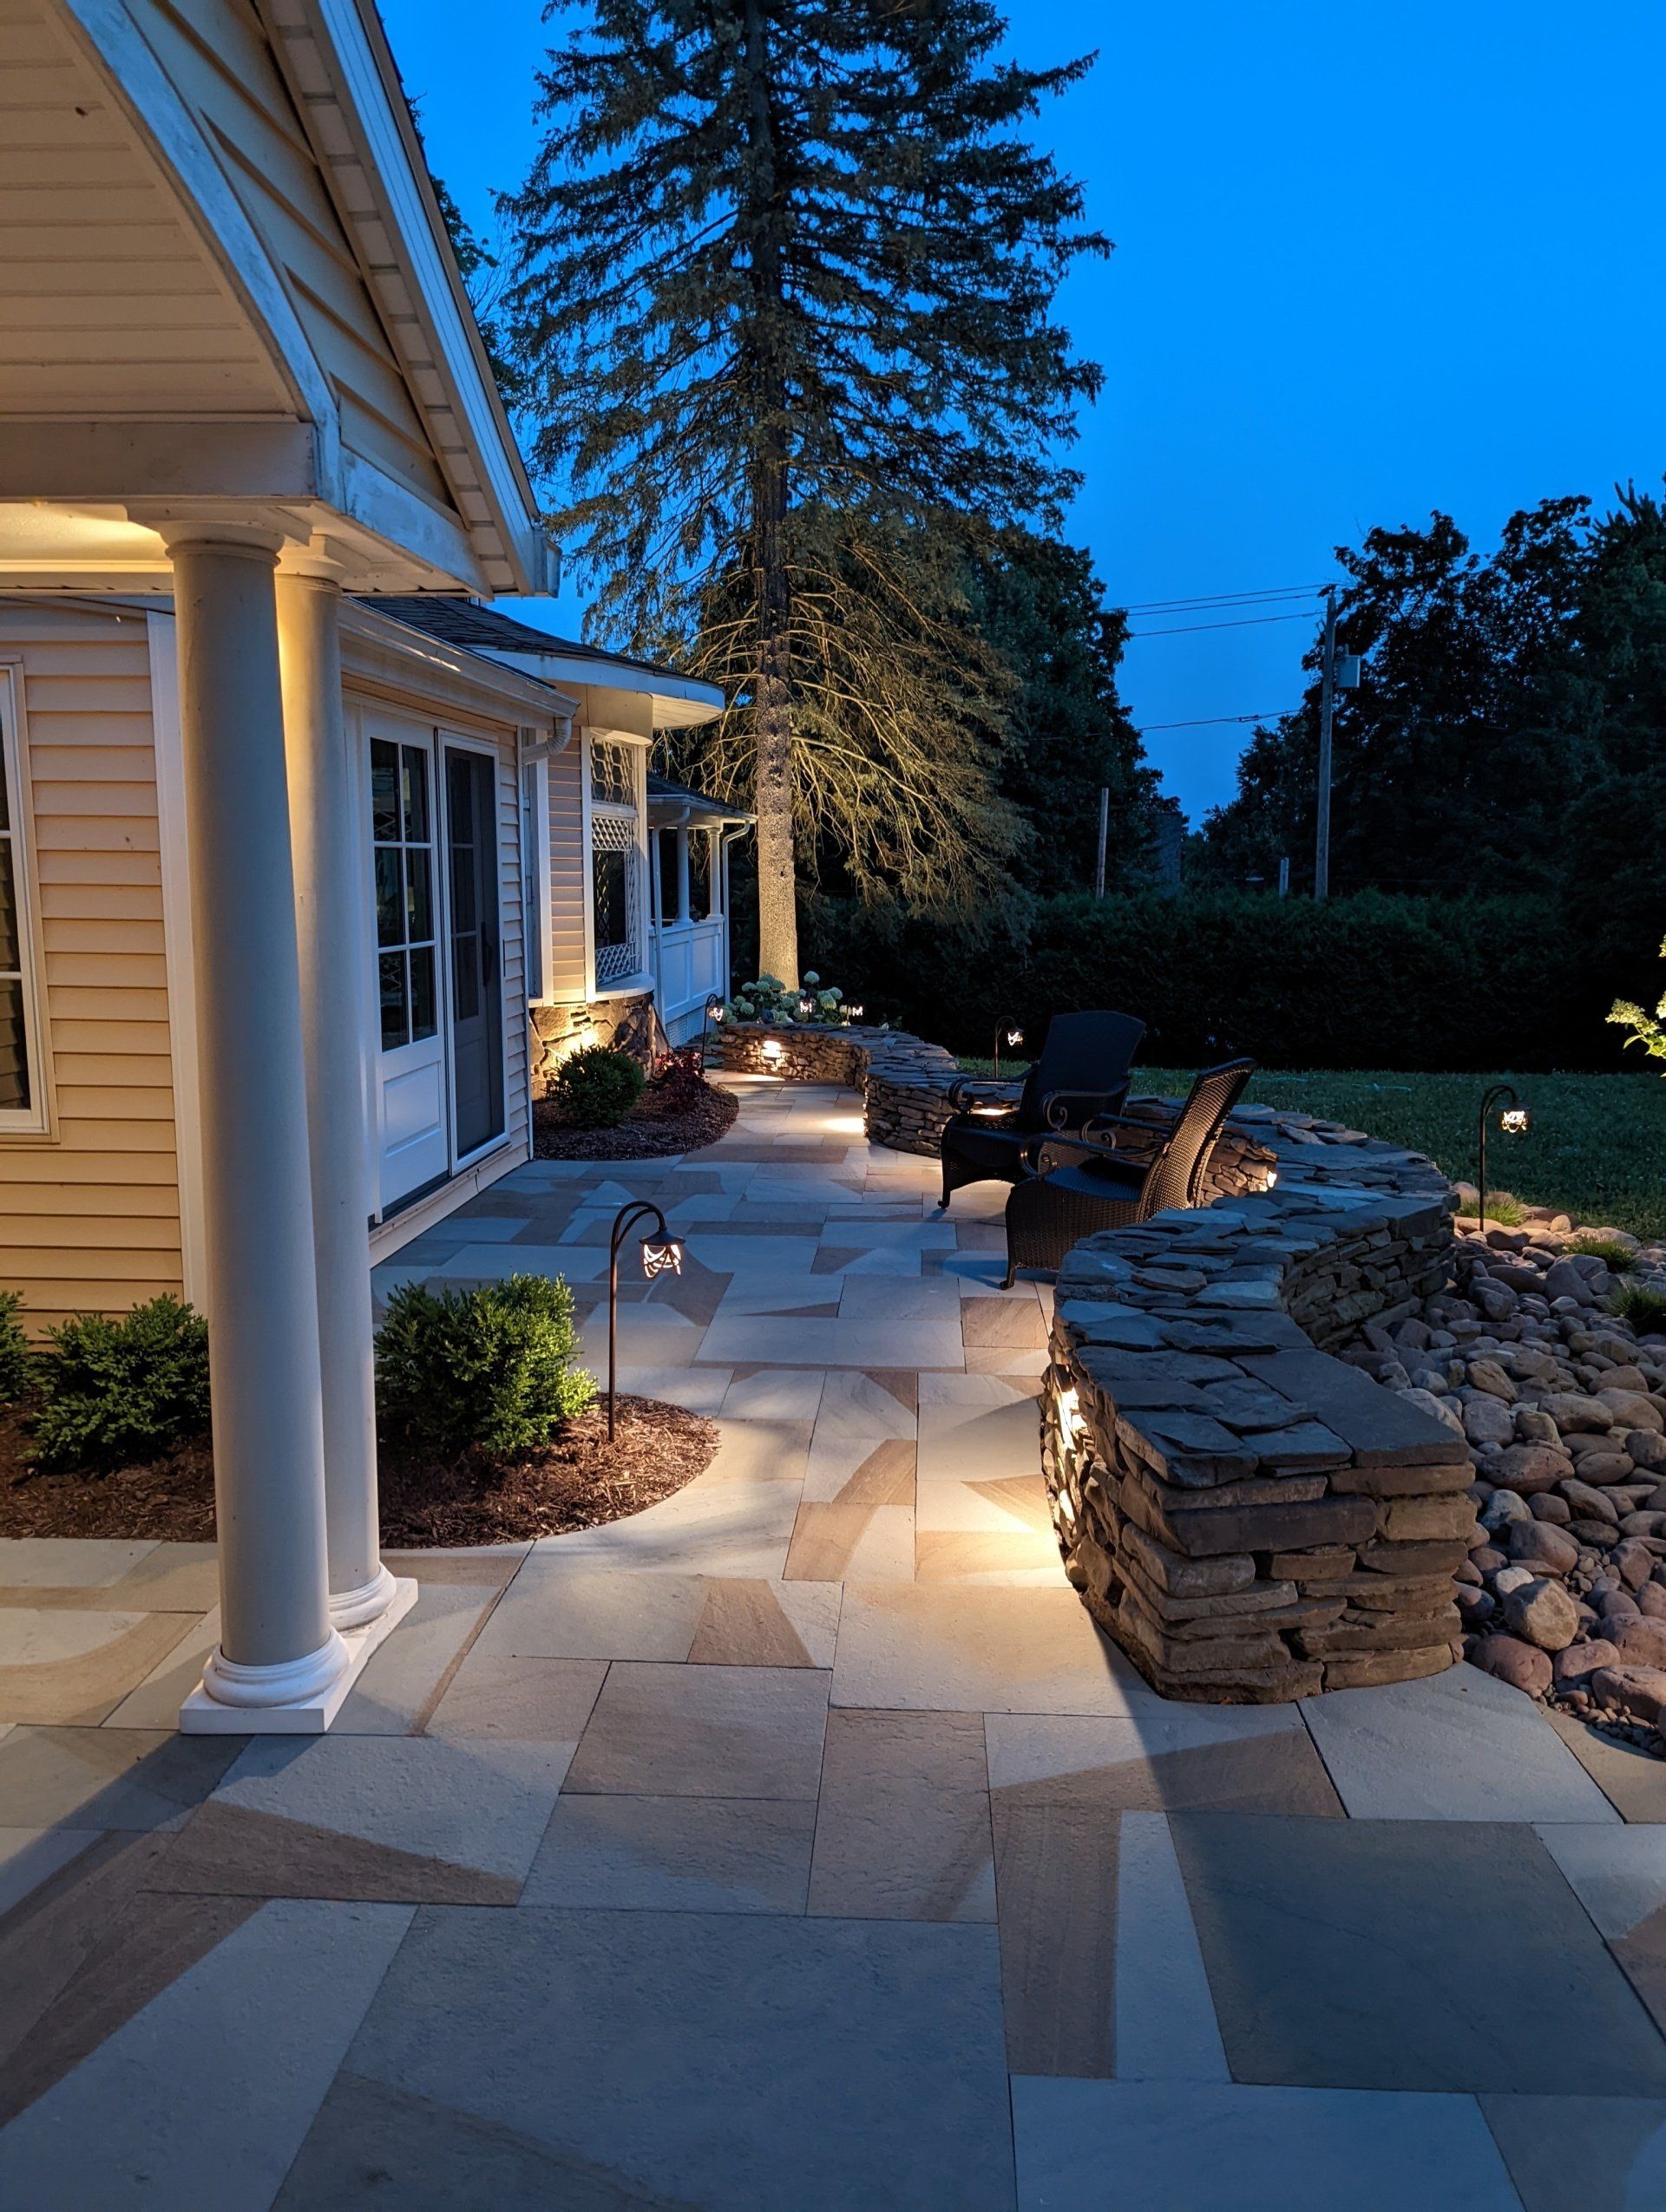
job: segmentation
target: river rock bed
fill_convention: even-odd
[[[1578,1229],[1568,1216],[1532,1208],[1520,1227],[1480,1230],[1473,1216],[1459,1218],[1454,1285],[1388,1328],[1372,1323],[1342,1355],[1463,1437],[1472,1463],[1480,1540],[1457,1574],[1466,1657],[1489,1674],[1661,1757],[1666,1751],[1666,1334],[1639,1332],[1609,1306],[1622,1281],[1657,1278],[1656,1252],[1616,1229]],[[1599,1240],[1636,1257],[1623,1276],[1577,1244]]]

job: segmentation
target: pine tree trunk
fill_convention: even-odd
[[[794,989],[799,983],[794,855],[794,793],[790,657],[790,597],[785,543],[788,482],[785,383],[779,352],[783,284],[766,30],[760,0],[746,0],[744,50],[749,95],[749,207],[754,316],[753,373],[758,442],[751,494],[757,669],[753,707],[760,972]]]

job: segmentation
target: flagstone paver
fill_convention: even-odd
[[[682,1162],[531,1162],[375,1270],[374,1288],[559,1271],[572,1285],[591,1365],[606,1360],[605,1249],[614,1207],[649,1195],[683,1228],[685,1276],[620,1281],[620,1384],[715,1418],[721,1448],[697,1482],[631,1521],[535,1543],[400,1555],[423,1590],[322,1742],[178,1738],[172,1716],[217,1630],[212,1546],[0,1543],[0,2063],[13,2116],[0,2133],[0,2202],[38,2208],[199,2203],[224,2210],[561,2206],[580,2212],[860,2212],[891,2203],[941,2212],[1256,2212],[1348,2204],[1388,2212],[1627,2212],[1666,2198],[1666,1770],[1469,1671],[1276,1708],[1167,1704],[1099,1633],[1060,1572],[1039,1481],[1035,1419],[1051,1286],[1002,1288],[1001,1189],[974,1186],[939,1214],[935,1162],[868,1148],[848,1093],[736,1078],[741,1118],[720,1144]]]

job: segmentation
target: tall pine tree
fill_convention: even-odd
[[[569,501],[559,524],[601,588],[594,615],[652,651],[699,637],[705,670],[730,684],[757,814],[761,966],[791,983],[797,976],[795,843],[811,844],[827,775],[801,776],[799,751],[819,732],[851,727],[837,688],[851,658],[830,650],[825,613],[842,591],[860,598],[861,768],[844,776],[851,874],[861,883],[875,852],[930,854],[927,887],[975,883],[981,838],[995,853],[1012,831],[976,730],[931,707],[942,657],[920,642],[948,635],[957,618],[943,539],[1028,520],[1052,527],[1072,479],[1054,458],[1099,378],[1051,317],[1053,292],[1074,256],[1106,248],[1083,224],[1080,190],[1019,134],[1021,124],[1090,65],[1030,71],[996,58],[1005,23],[987,0],[592,0],[540,81],[548,134],[524,187],[507,203],[520,243],[510,307],[518,363],[529,379],[536,462]],[[922,565],[899,553],[931,540],[936,549]]]

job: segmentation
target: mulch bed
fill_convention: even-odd
[[[663,1401],[620,1396],[616,1443],[607,1444],[605,1401],[573,1422],[555,1444],[497,1466],[471,1456],[455,1464],[405,1458],[384,1450],[380,1471],[382,1542],[392,1548],[468,1547],[518,1541],[599,1526],[634,1515],[685,1486],[709,1465],[719,1440],[716,1423]],[[28,1436],[15,1408],[0,1419],[0,1535],[205,1541],[215,1537],[212,1450],[206,1437],[157,1461],[103,1474],[33,1472],[23,1457]]]
[[[630,1116],[613,1128],[584,1129],[561,1120],[553,1101],[534,1101],[534,1154],[538,1158],[598,1161],[635,1159],[677,1155],[701,1149],[716,1142],[731,1127],[738,1110],[738,1096],[702,1083],[692,1096],[680,1087],[652,1085],[645,1090]]]

